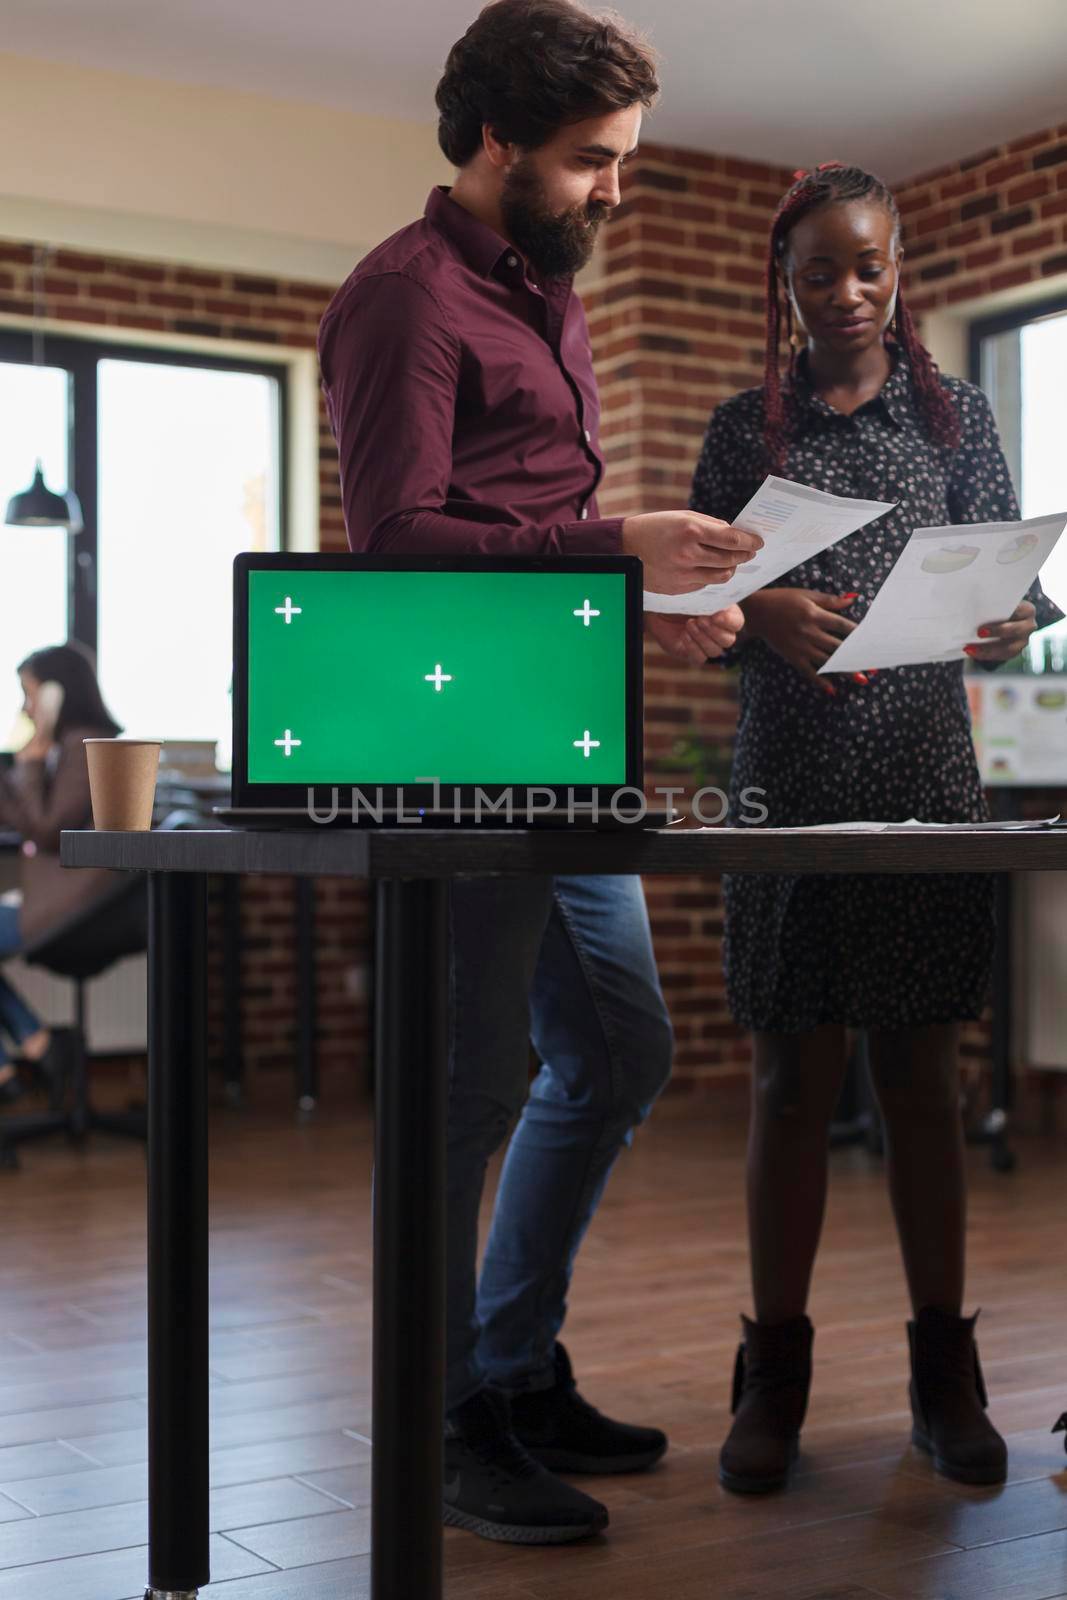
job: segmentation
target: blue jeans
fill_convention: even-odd
[[[673,1037],[658,980],[641,883],[635,876],[457,880],[451,894],[452,967],[448,1160],[448,1360],[446,1404],[453,1409],[488,1381],[510,1393],[547,1387],[553,1383],[553,1346],[562,1325],[573,1261],[617,1156],[651,1107],[671,1072]],[[478,1215],[488,1161],[519,1116],[504,1164],[479,1284],[476,1289]],[[531,1039],[542,1065],[531,1087],[528,1068]]]
[[[39,1030],[42,1024],[6,979],[0,973],[0,1030],[18,1046]],[[22,948],[18,907],[0,904],[0,960],[17,953]],[[0,1037],[0,1067],[7,1065],[10,1059]]]

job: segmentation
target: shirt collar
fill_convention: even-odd
[[[909,366],[903,350],[894,343],[887,346],[893,365],[891,373],[880,391],[867,405],[880,406],[898,429],[906,429],[911,421],[913,408]],[[812,387],[807,365],[806,351],[800,353],[790,383],[790,390],[801,413],[833,419],[843,415],[828,404]]]
[[[488,277],[505,257],[517,257],[517,252],[498,234],[453,200],[447,187],[439,186],[431,191],[425,210],[426,219],[452,243],[466,264],[480,276]]]

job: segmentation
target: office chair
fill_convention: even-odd
[[[18,1168],[18,1144],[60,1132],[81,1140],[90,1131],[99,1130],[143,1140],[146,1136],[146,1117],[143,1110],[114,1113],[99,1112],[89,1101],[86,1042],[86,984],[124,957],[147,949],[147,889],[145,877],[133,874],[124,876],[110,892],[77,911],[21,952],[23,961],[72,980],[75,987],[75,1022],[70,1031],[71,1054],[68,1109],[8,1118],[0,1120],[0,1169]]]

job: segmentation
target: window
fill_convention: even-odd
[[[237,552],[278,548],[277,382],[260,374],[104,358],[98,365],[98,664],[103,696],[132,735],[214,739],[227,746],[230,715],[228,692],[232,653],[232,561]]]
[[[0,749],[20,745],[30,730],[20,724],[21,691],[15,668],[32,650],[65,640],[68,632],[67,535],[60,529],[25,529],[0,525]],[[49,487],[64,489],[68,482],[68,374],[61,369],[0,362],[0,416],[5,420],[0,433],[0,518],[11,496],[29,488],[38,459]]]
[[[973,324],[971,332],[971,375],[989,395],[1019,498],[1023,517],[1067,510],[1067,470],[1063,446],[1063,374],[1067,367],[1067,301],[1057,301]],[[1067,621],[1043,632],[1032,641],[1030,651],[1034,671],[1067,669]],[[1067,551],[1061,543],[1041,573],[1044,589],[1067,612]]]
[[[45,339],[45,369],[31,367],[28,338],[3,334],[0,338],[0,406],[16,422],[0,443],[0,494],[28,486],[38,454],[51,488],[74,487],[82,503],[85,529],[75,537],[58,530],[0,529],[0,631],[0,748],[10,744],[18,690],[13,666],[31,649],[71,636],[95,650],[104,701],[129,734],[216,741],[223,765],[229,764],[232,559],[241,550],[274,550],[284,545],[285,369],[84,341]]]

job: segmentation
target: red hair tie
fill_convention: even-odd
[[[814,170],[817,174],[828,170],[842,168],[844,164],[837,159],[819,164]],[[798,182],[813,176],[812,169],[797,169],[793,174],[793,179]]]

